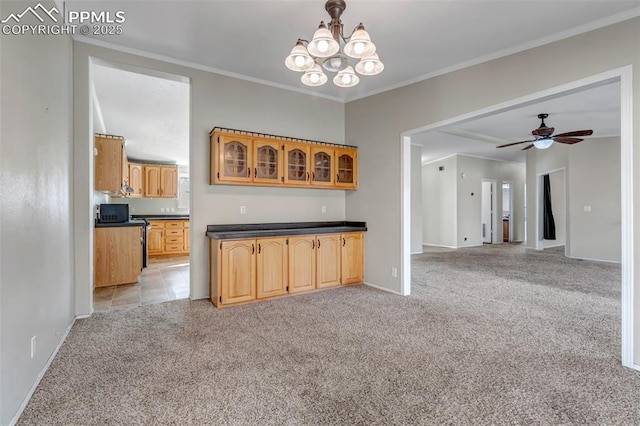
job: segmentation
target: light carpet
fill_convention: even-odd
[[[218,310],[209,301],[178,301],[98,314],[76,323],[21,417],[20,425],[113,425],[192,424],[269,425],[328,424],[388,425],[451,424],[640,424],[640,374],[620,366],[620,265],[565,259],[558,250],[535,252],[516,245],[507,244],[451,251],[440,250],[413,257],[413,295],[406,298],[360,285]]]

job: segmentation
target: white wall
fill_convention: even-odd
[[[346,197],[347,217],[355,217],[367,221],[369,230],[366,243],[366,271],[367,281],[396,292],[401,292],[405,271],[396,278],[390,276],[391,267],[398,267],[403,263],[401,257],[401,214],[402,207],[401,168],[401,133],[472,113],[518,98],[632,64],[634,82],[640,81],[640,19],[635,18],[620,23],[442,75],[404,87],[350,102],[346,106],[346,141],[360,147],[360,190]],[[635,253],[640,253],[640,185],[635,185],[634,192]],[[636,362],[640,363],[640,315],[635,316]],[[633,85],[633,110],[640,111],[640,84]],[[635,145],[640,141],[640,115],[634,114],[633,128]],[[634,284],[636,288],[635,312],[640,312],[640,285]],[[640,170],[640,149],[635,148],[634,170]],[[531,206],[535,205],[528,200],[530,222],[536,222]],[[640,257],[633,260],[635,269],[640,271]]]
[[[423,244],[427,245],[449,247],[457,247],[457,182],[457,160],[454,155],[445,159],[429,163],[423,167],[423,181],[422,185],[423,193]],[[441,166],[445,170],[438,170]]]
[[[0,254],[0,424],[8,425],[14,417],[73,320],[73,255],[71,200],[72,126],[72,44],[69,36],[4,36],[0,36],[0,85],[2,114],[0,118]],[[25,4],[0,2],[0,16],[23,11]],[[36,336],[36,351],[34,359],[30,359],[30,343],[32,336]],[[46,7],[53,6],[53,2],[44,2]]]
[[[89,196],[92,184],[90,148],[92,144],[89,97],[89,58],[93,57],[127,66],[158,71],[188,77],[191,83],[190,171],[191,175],[191,298],[208,298],[208,241],[205,235],[207,224],[345,220],[345,191],[312,189],[302,189],[209,185],[209,133],[214,126],[218,126],[344,144],[344,104],[219,75],[203,71],[74,41],[74,85],[76,153],[76,211],[80,217],[77,223],[77,261],[81,266],[77,269],[77,312],[88,313],[90,304],[90,288],[87,284],[92,275],[90,257],[83,252],[92,252],[91,221],[83,216],[91,207]],[[239,212],[241,204],[247,207],[247,214],[241,216]],[[327,206],[327,214],[321,214],[321,206]],[[348,219],[360,220],[357,215]]]
[[[586,140],[572,146],[569,152],[570,171],[568,177],[571,187],[568,192],[570,209],[569,214],[569,233],[571,237],[569,256],[579,258],[619,262],[621,258],[621,245],[620,138],[598,138]],[[591,206],[591,212],[584,212],[585,206]]]
[[[422,233],[422,163],[421,158],[422,150],[422,146],[418,145],[412,145],[411,148],[411,250],[412,254],[423,253],[422,244],[423,240]]]
[[[181,215],[189,214],[189,210],[180,209],[178,205],[178,198],[109,198],[108,203],[111,204],[129,204],[129,211],[130,215],[170,214]]]

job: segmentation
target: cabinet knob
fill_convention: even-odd
[[[317,245],[318,249],[320,249],[320,241],[318,238]]]
[[[315,238],[312,242],[312,249],[315,249]]]
[[[255,246],[252,242],[252,254],[256,253],[255,252]]]
[[[340,182],[339,174],[336,174],[336,181],[339,182]]]
[[[250,177],[251,177],[251,171],[250,166],[248,169],[247,176]]]
[[[309,181],[310,176],[309,172],[307,172],[307,176],[306,180]]]
[[[343,248],[345,246],[346,242],[345,238],[343,236]]]
[[[262,253],[261,252],[261,245],[259,242],[258,247],[258,254]]]

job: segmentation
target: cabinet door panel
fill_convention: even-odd
[[[337,234],[317,235],[317,267],[316,284],[317,288],[322,288],[340,285],[341,277],[341,250],[340,235]]]
[[[169,167],[162,166],[160,169],[160,191],[161,197],[168,198],[177,198],[177,166],[167,166]]]
[[[122,138],[95,136],[94,142],[97,153],[95,158],[94,173],[94,189],[98,191],[118,191],[122,188],[125,177],[123,173],[123,158],[124,147]]]
[[[257,257],[257,299],[287,294],[287,278],[288,254],[286,242],[286,238],[272,238],[268,239],[257,239],[258,252]]]
[[[221,295],[223,304],[229,304],[253,300],[256,298],[256,287],[255,274],[256,270],[255,253],[256,249],[255,240],[240,240],[238,241],[223,241],[221,251],[222,258]]]
[[[144,165],[145,184],[144,193],[145,197],[159,197],[161,194],[161,185],[160,166]]]
[[[281,143],[273,140],[268,140],[254,139],[253,144],[254,149],[253,162],[253,183],[266,183],[277,184],[281,183],[282,173],[282,154]]]
[[[285,143],[285,161],[284,180],[285,184],[306,186],[310,184],[310,149],[309,145],[300,143]]]
[[[350,148],[341,148],[339,149],[335,149],[335,157],[334,161],[336,174],[335,186],[349,189],[353,189],[357,188],[357,150]]]
[[[334,163],[333,158],[334,154],[334,150],[324,146],[313,146],[311,149],[312,174],[311,181],[311,185],[316,186],[325,186],[329,187],[334,185]]]
[[[364,233],[350,233],[348,234],[342,234],[342,284],[351,284],[362,283],[364,280]]]
[[[289,274],[288,278],[289,284],[289,293],[295,293],[307,291],[315,289],[315,275],[316,263],[315,238],[312,236],[303,236],[299,237],[289,237]]]
[[[138,198],[143,196],[143,165],[136,163],[129,163],[129,185],[133,190],[133,192],[128,194],[129,197],[133,197]]]
[[[251,182],[252,178],[251,172],[252,162],[252,138],[235,135],[227,134],[222,134],[216,137],[215,148],[217,152],[217,164],[216,177],[215,181],[246,182]]]
[[[109,227],[95,229],[94,254],[95,258],[94,281],[96,287],[124,284],[137,282],[142,268],[142,260],[141,227]]]
[[[164,229],[152,228],[147,232],[147,250],[149,255],[153,255],[162,254],[164,251]]]

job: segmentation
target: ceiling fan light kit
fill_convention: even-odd
[[[547,149],[555,142],[565,144],[574,144],[582,141],[585,139],[576,138],[576,136],[589,136],[593,134],[593,130],[580,130],[562,133],[563,134],[553,135],[555,129],[552,127],[547,127],[544,121],[549,115],[544,113],[542,114],[538,114],[538,117],[541,121],[541,125],[530,133],[534,136],[533,140],[520,141],[497,146],[497,148],[502,148],[525,143],[530,143],[522,150],[527,150],[533,147],[540,149]]]
[[[358,24],[350,36],[345,37],[343,33],[343,24],[340,18],[346,7],[345,0],[328,0],[325,4],[325,9],[332,18],[328,25],[321,21],[310,42],[300,38],[285,61],[285,65],[291,70],[304,73],[301,78],[302,83],[309,86],[320,86],[328,81],[327,76],[323,74],[322,68],[329,72],[336,72],[337,74],[333,79],[334,84],[340,87],[352,87],[358,84],[360,80],[356,73],[366,76],[376,75],[383,71],[384,65],[376,52],[376,47],[362,23]],[[349,62],[349,57],[360,60],[353,69]],[[345,43],[341,53],[341,42]],[[322,67],[316,61],[320,61]]]

